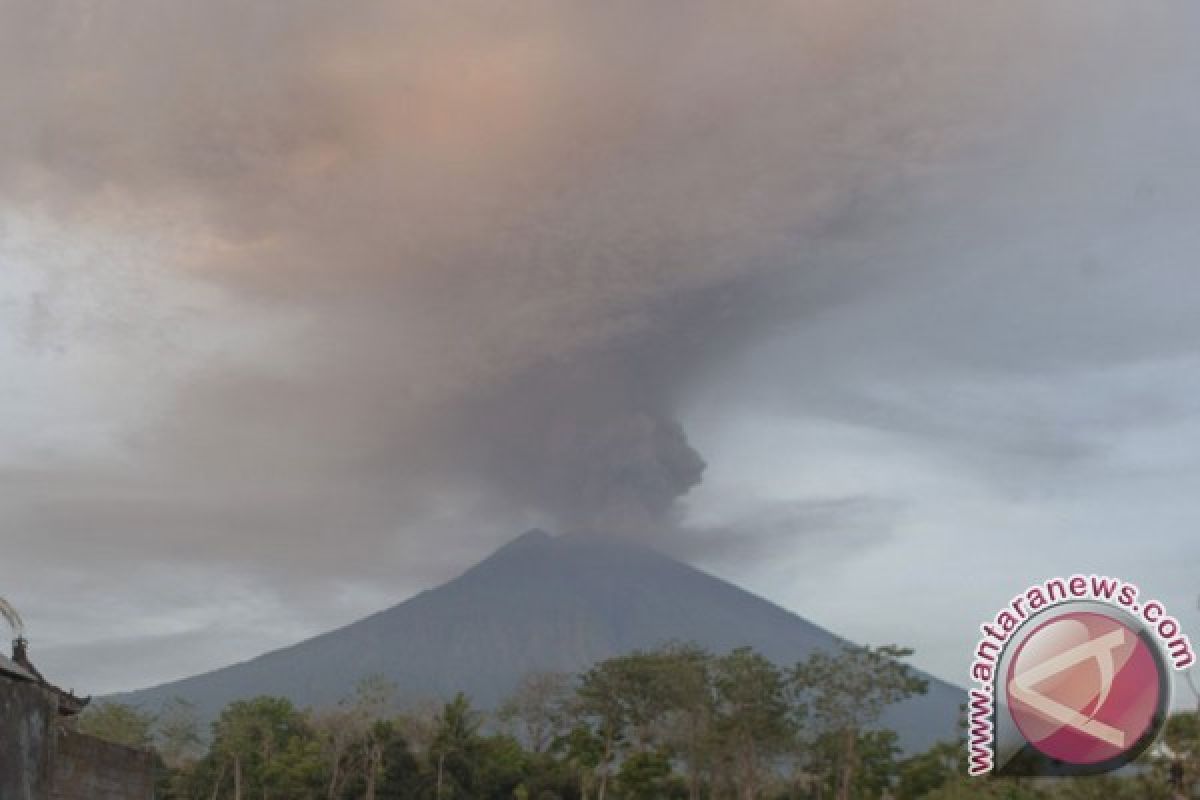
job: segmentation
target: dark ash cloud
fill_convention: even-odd
[[[1021,100],[1015,83],[992,81],[992,97],[977,97],[966,78],[1000,55],[999,41],[1019,20],[993,14],[981,21],[998,41],[979,51],[975,17],[940,12],[932,27],[885,8],[886,30],[863,7],[765,5],[753,16],[712,5],[606,9],[544,5],[474,6],[440,12],[409,5],[338,9],[307,2],[246,13],[234,5],[66,5],[12,5],[5,47],[11,93],[29,104],[0,142],[0,182],[11,197],[45,205],[65,226],[100,227],[125,237],[156,236],[165,224],[181,250],[160,278],[212,284],[249,304],[250,312],[292,319],[294,330],[246,364],[208,360],[180,376],[174,405],[130,434],[136,459],[181,485],[206,487],[217,505],[211,527],[334,536],[322,508],[375,505],[345,479],[362,474],[386,500],[377,514],[349,511],[353,533],[394,534],[386,519],[436,516],[427,499],[434,486],[561,527],[634,531],[669,523],[675,500],[699,482],[704,464],[677,418],[681,393],[698,371],[770,324],[771,310],[745,301],[795,291],[796,274],[821,275],[805,258],[811,240],[853,230],[935,162],[959,159]],[[268,505],[278,489],[279,520],[236,520],[244,483]],[[714,317],[723,297],[743,298],[729,318]],[[307,494],[316,507],[292,509]]]
[[[949,421],[917,399],[862,391],[874,376],[920,378],[963,363],[1016,372],[1094,358],[1093,321],[1110,311],[1125,329],[1153,313],[1151,298],[1122,318],[1121,285],[1059,340],[1052,294],[1071,281],[1012,282],[1024,264],[1083,263],[1095,231],[1149,207],[1179,209],[1192,184],[1143,159],[1111,166],[1104,148],[1120,139],[1136,154],[1190,155],[1183,138],[1147,133],[1113,112],[1113,96],[1137,101],[1139,119],[1187,107],[1161,85],[1186,60],[1188,28],[1163,9],[1028,1],[985,8],[950,2],[655,3],[277,4],[0,0],[0,204],[0,293],[7,334],[0,353],[34,389],[7,408],[15,431],[0,456],[1,507],[26,565],[78,558],[115,569],[184,560],[217,573],[233,564],[300,604],[342,579],[409,589],[448,576],[491,544],[529,525],[653,537],[680,552],[712,552],[717,531],[688,530],[681,500],[697,489],[711,460],[687,421],[700,387],[727,380],[730,410],[761,394],[801,412],[1077,459],[1094,452],[1070,432],[1044,436]],[[837,502],[824,516],[803,505],[741,521],[768,542],[826,527],[855,532],[888,516]],[[1144,343],[1123,337],[1131,358],[1189,330],[1167,313]],[[1036,312],[1020,331],[991,309],[1007,302]],[[17,568],[6,580],[35,591]],[[1002,247],[1028,236],[1027,252]]]

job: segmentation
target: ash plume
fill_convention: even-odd
[[[1128,26],[1112,24],[1118,3],[1094,3],[1086,20],[1059,3],[1015,2],[983,10],[948,0],[897,3],[815,0],[736,7],[726,3],[331,3],[41,2],[6,1],[0,37],[0,96],[14,106],[0,135],[0,190],[31,242],[27,259],[50,277],[25,332],[48,357],[79,358],[98,442],[84,456],[36,463],[6,477],[23,495],[8,516],[81,555],[119,552],[328,572],[382,569],[485,522],[507,532],[528,521],[566,529],[635,534],[678,524],[679,499],[700,482],[706,466],[683,423],[692,389],[748,344],[771,336],[782,323],[889,285],[895,231],[926,207],[970,207],[981,176],[999,172],[1063,87],[1088,84]]]

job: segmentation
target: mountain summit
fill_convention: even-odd
[[[527,672],[538,670],[580,671],[599,660],[670,641],[694,642],[720,653],[747,644],[782,665],[791,665],[816,649],[834,649],[844,640],[798,616],[744,590],[635,542],[596,536],[552,536],[536,529],[518,537],[454,580],[345,627],[244,662],[201,675],[111,698],[153,709],[175,695],[194,702],[205,717],[212,716],[231,700],[262,694],[284,695],[302,706],[332,704],[350,692],[361,677],[381,673],[396,682],[405,698],[446,697],[462,689],[482,708],[496,707]],[[900,732],[906,749],[922,748],[939,739],[954,739],[963,691],[933,679],[928,694],[895,709],[886,723]]]

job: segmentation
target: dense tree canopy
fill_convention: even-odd
[[[948,742],[903,758],[895,733],[877,726],[886,707],[924,689],[924,682],[903,663],[907,649],[850,647],[783,668],[748,648],[715,655],[691,645],[674,644],[603,661],[580,675],[532,674],[494,715],[484,714],[461,693],[443,704],[399,707],[398,688],[378,676],[364,680],[333,708],[301,710],[284,698],[258,697],[229,704],[204,737],[192,706],[178,699],[153,712],[102,702],[83,715],[79,726],[88,733],[132,746],[153,746],[162,758],[159,797],[165,800],[722,800],[833,800],[1003,798],[1010,800],[1168,800],[1171,764],[1180,761],[1193,778],[1200,737],[1196,713],[1175,715],[1167,727],[1163,754],[1145,757],[1137,774],[1043,784],[965,778],[962,743]]]

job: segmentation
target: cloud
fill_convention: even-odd
[[[782,500],[726,493],[717,508],[704,510],[692,518],[686,531],[668,531],[655,542],[690,559],[745,568],[800,549],[808,560],[828,565],[842,560],[854,553],[890,540],[903,509],[899,501],[863,495]]]
[[[912,384],[970,369],[1021,374],[1187,347],[1186,292],[1166,297],[1121,272],[1125,258],[1172,277],[1184,243],[1174,224],[1195,176],[1167,168],[1187,162],[1195,117],[1177,75],[1195,73],[1185,26],[1165,10],[1025,1],[984,9],[951,2],[672,3],[324,4],[10,2],[0,2],[0,98],[17,110],[0,133],[0,305],[13,340],[0,354],[24,387],[6,422],[1,506],[25,565],[75,558],[111,568],[184,559],[213,569],[244,568],[296,602],[341,579],[414,588],[448,575],[490,544],[529,525],[657,537],[688,553],[682,498],[697,488],[714,457],[697,443],[695,406],[714,397],[710,419],[742,409],[828,417],[1063,459],[1088,459],[1094,444],[1072,431],[1041,432],[944,416]],[[1132,215],[1163,230],[1160,248],[1101,234]],[[1083,274],[1097,290],[1061,305]],[[1176,125],[1140,126],[1154,114],[1168,114]]]

